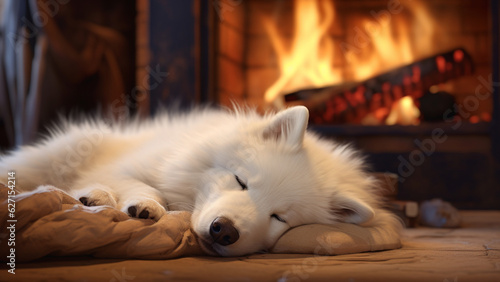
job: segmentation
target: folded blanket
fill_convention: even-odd
[[[34,191],[22,193],[8,199],[9,188],[0,183],[0,258],[5,261],[14,248],[16,262],[28,261],[50,255],[59,256],[88,255],[105,258],[167,259],[183,256],[206,255],[197,243],[196,236],[190,228],[190,212],[172,211],[155,223],[153,220],[131,218],[126,214],[114,208],[106,206],[87,207],[61,190],[52,186],[41,186]],[[305,253],[331,255],[399,248],[401,243],[394,234],[396,229],[366,228],[350,224],[342,224],[331,226],[314,224],[301,226],[291,229],[281,237],[271,251],[278,253]]]

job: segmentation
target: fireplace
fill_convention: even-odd
[[[494,1],[407,1],[385,0],[359,1],[336,0],[326,1],[264,1],[260,0],[238,1],[220,0],[213,3],[211,27],[214,35],[210,53],[212,78],[210,87],[211,95],[218,103],[231,107],[234,102],[248,104],[262,111],[298,104],[307,105],[311,112],[311,128],[329,138],[352,143],[365,153],[374,170],[399,174],[400,198],[419,201],[437,197],[451,201],[461,208],[494,208],[500,199],[498,153],[498,94],[493,94],[494,87],[498,87],[498,4]]]

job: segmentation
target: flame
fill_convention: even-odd
[[[384,17],[374,17],[369,14],[360,20],[353,26],[348,28],[347,35],[354,30],[362,33],[367,42],[363,46],[346,50],[339,46],[345,58],[345,68],[334,68],[333,56],[336,46],[328,32],[335,20],[336,11],[332,1],[316,0],[294,0],[294,30],[292,42],[287,44],[287,39],[279,33],[276,22],[269,18],[262,19],[266,30],[278,57],[280,76],[265,92],[265,103],[281,109],[285,106],[281,94],[307,88],[315,88],[342,83],[348,81],[361,81],[393,68],[410,63],[419,57],[428,56],[428,46],[432,46],[434,21],[422,2],[418,1],[406,2],[404,8],[410,17],[399,14],[390,14],[387,10]],[[387,123],[418,124],[418,109],[411,98],[407,97],[395,102],[393,106],[385,109],[381,109],[376,113],[372,113],[371,117],[382,122],[385,118]]]
[[[363,49],[363,55],[357,56],[352,54],[353,51],[348,51],[346,54],[348,64],[355,67],[353,74],[353,79],[358,81],[366,79],[391,68],[410,63],[414,60],[410,42],[407,37],[395,37],[390,19],[385,18],[380,20],[379,28],[372,32],[371,43],[372,48]],[[404,25],[397,25],[397,34],[408,34],[408,28]],[[363,25],[365,26],[365,30],[370,30],[374,21],[365,21]]]
[[[350,49],[344,53],[348,65],[353,66],[352,79],[359,81],[372,77],[378,74],[396,67],[411,63],[416,59],[417,53],[419,57],[431,55],[421,51],[427,50],[432,46],[433,34],[433,19],[425,7],[418,1],[407,2],[405,8],[409,10],[412,15],[411,23],[407,18],[402,16],[392,15],[375,19],[371,18],[366,18],[361,21],[365,34],[368,38],[370,44],[365,48],[359,48],[354,51]],[[417,31],[410,29],[415,26],[419,26]],[[357,55],[355,51],[359,51]]]
[[[278,59],[281,75],[277,81],[271,86],[267,90],[265,94],[265,102],[269,105],[273,103],[279,108],[283,107],[282,100],[278,98],[282,92],[291,92],[298,89],[309,87],[320,87],[340,82],[341,78],[340,71],[332,68],[333,64],[334,45],[332,40],[326,35],[333,22],[335,15],[335,10],[332,1],[295,1],[294,28],[293,40],[289,51],[285,46],[286,39],[279,34],[276,24],[272,19],[264,18],[264,25],[270,37],[272,44],[278,55]]]

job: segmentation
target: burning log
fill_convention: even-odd
[[[302,104],[308,107],[310,111],[310,119],[312,123],[322,124],[358,123],[368,114],[380,109],[389,109],[394,102],[405,96],[410,96],[416,99],[424,95],[430,87],[459,77],[472,74],[474,69],[472,58],[464,49],[459,48],[448,52],[430,57],[395,69],[359,83],[352,83],[316,89],[306,89],[285,95],[285,102],[292,104]]]

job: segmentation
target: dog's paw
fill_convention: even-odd
[[[77,190],[71,193],[74,198],[79,200],[83,204],[86,206],[99,206],[106,205],[110,206],[115,207],[117,206],[117,202],[111,191],[104,186],[99,185],[95,185],[95,186],[83,189]]]
[[[159,220],[161,217],[167,213],[167,211],[160,203],[153,199],[149,198],[143,198],[131,201],[130,201],[123,206],[122,211],[128,214],[129,216],[138,218],[147,219]]]

